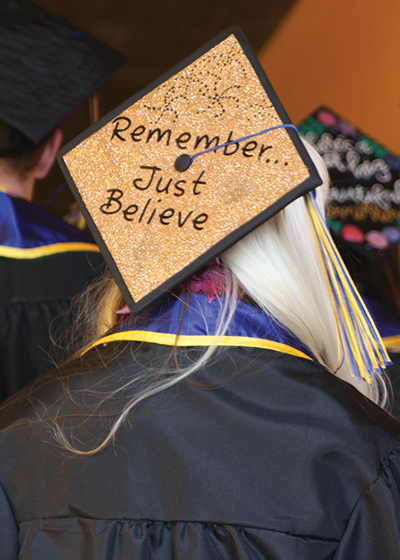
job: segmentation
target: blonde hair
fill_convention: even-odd
[[[225,297],[215,340],[225,333],[235,312],[238,289],[243,290],[255,304],[295,335],[312,353],[321,365],[348,382],[381,406],[385,404],[387,396],[384,376],[374,376],[371,384],[357,381],[353,375],[349,356],[345,354],[338,339],[334,310],[326,280],[323,263],[320,258],[303,196],[295,201],[222,254],[221,259],[229,273],[226,293],[231,297]],[[75,448],[55,420],[53,427],[57,439],[69,450],[84,455],[96,453],[113,439],[120,425],[139,402],[177,383],[205,365],[209,361],[218,347],[214,344],[209,347],[197,361],[182,369],[177,365],[171,368],[167,364],[155,371],[138,369],[133,378],[105,398],[112,398],[122,390],[132,389],[131,396],[111,426],[108,433],[101,443],[89,451],[81,451]],[[113,281],[109,278],[93,289],[89,301],[93,307],[93,292],[97,308],[95,318],[91,313],[90,328],[86,328],[87,338],[82,342],[85,348],[115,324],[118,309],[123,303],[121,294]],[[317,203],[323,212],[329,186],[328,173],[321,157],[311,146],[304,142],[318,170],[323,182],[316,190]],[[140,390],[135,390],[139,380]]]
[[[354,377],[351,362],[351,358],[342,346],[338,336],[334,309],[326,279],[326,275],[315,240],[304,197],[300,197],[293,202],[267,222],[241,240],[222,256],[223,261],[236,277],[247,293],[262,310],[276,319],[298,338],[313,354],[320,363],[337,376],[353,385],[361,392],[383,407],[388,397],[384,375],[374,375],[370,384]],[[316,167],[323,182],[316,190],[317,203],[323,215],[329,187],[329,176],[323,160],[313,147],[304,141],[306,147]]]

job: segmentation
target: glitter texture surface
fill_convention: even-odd
[[[183,153],[193,155],[210,147],[243,137],[282,123],[240,44],[233,34],[142,98],[65,155],[63,159],[82,198],[135,302],[151,292],[233,231],[253,218],[309,177],[309,173],[285,129],[279,129],[197,157],[186,171],[180,172],[174,168],[175,159]]]

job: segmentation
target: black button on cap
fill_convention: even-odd
[[[186,154],[181,154],[183,155],[178,156],[175,162],[175,167],[178,171],[182,172],[188,169],[192,163],[192,159],[190,155]]]

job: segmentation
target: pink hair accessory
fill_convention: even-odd
[[[208,302],[210,303],[219,296],[226,294],[226,288],[228,273],[222,266],[220,259],[216,258],[188,279],[180,284],[183,291],[197,293],[208,294]],[[239,290],[239,297],[243,296],[242,292]]]
[[[226,288],[228,273],[222,266],[220,259],[216,258],[199,271],[183,282],[178,286],[185,292],[208,294],[208,302],[210,303],[218,297],[226,294]],[[116,312],[117,314],[123,316],[131,314],[129,307],[126,305]],[[239,288],[238,296],[243,299],[243,292]]]
[[[129,305],[125,305],[125,306],[121,308],[121,309],[116,312],[119,315],[129,315],[131,312],[128,306]]]

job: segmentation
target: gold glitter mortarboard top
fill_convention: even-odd
[[[239,28],[235,27],[226,31],[160,79],[116,109],[63,149],[59,157],[61,166],[130,308],[135,313],[175,286],[298,197],[321,183],[317,172],[246,39]]]

